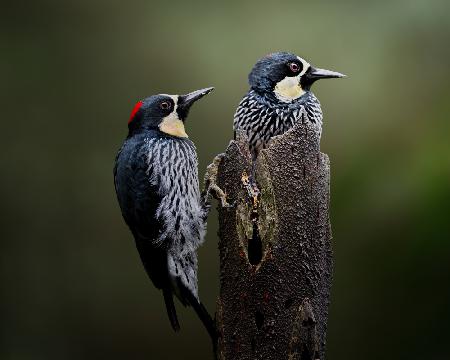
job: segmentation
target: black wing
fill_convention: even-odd
[[[144,266],[149,276],[157,288],[165,288],[168,284],[167,259],[167,254],[165,249],[155,245],[161,225],[155,217],[156,211],[161,201],[162,197],[158,192],[158,187],[150,181],[152,174],[152,169],[147,163],[148,149],[143,141],[139,142],[138,140],[131,138],[126,141],[117,156],[114,171],[114,177],[116,193],[123,217],[129,227],[135,238],[137,248]]]

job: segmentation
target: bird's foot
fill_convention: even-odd
[[[215,198],[220,201],[222,207],[225,208],[230,208],[234,207],[234,204],[232,204],[228,203],[226,193],[216,184],[211,184],[208,189],[208,192],[213,194],[214,198]]]
[[[217,185],[217,181],[218,169],[221,162],[225,154],[221,153],[214,158],[212,163],[207,167],[204,179],[203,202],[205,207],[209,209],[211,196],[219,200],[223,208],[229,208],[234,207],[234,204],[228,203],[226,193]]]

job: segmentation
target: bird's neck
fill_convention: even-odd
[[[129,130],[128,137],[140,136],[149,137],[154,137],[172,139],[181,141],[189,139],[173,135],[163,132],[157,127],[151,126],[146,126],[145,125],[138,127],[130,129]]]
[[[264,104],[266,106],[273,108],[280,108],[293,109],[308,105],[309,102],[314,101],[315,97],[313,93],[309,91],[307,91],[301,96],[289,102],[281,101],[276,95],[273,91],[259,92],[253,89],[251,89],[248,94],[249,97],[253,98],[260,103]]]
[[[155,133],[159,131],[159,129],[155,126],[153,126],[144,122],[143,122],[139,124],[135,124],[131,123],[129,127],[128,137],[130,137],[136,135],[148,133]]]

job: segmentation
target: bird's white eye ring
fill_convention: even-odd
[[[171,106],[169,102],[165,101],[160,104],[161,109],[165,110],[170,109]]]
[[[300,71],[300,67],[298,63],[293,62],[289,64],[289,67],[292,72],[296,73]]]

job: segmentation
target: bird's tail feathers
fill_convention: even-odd
[[[196,299],[191,304],[200,319],[208,332],[214,345],[216,344],[217,340],[217,331],[214,320],[212,318],[203,304]]]
[[[163,294],[167,312],[169,320],[174,331],[177,332],[180,330],[180,326],[178,320],[175,305],[173,299],[173,294],[170,288],[164,288],[163,290]]]
[[[189,305],[192,306],[197,315],[200,319],[207,331],[210,336],[214,346],[217,341],[217,332],[214,320],[212,318],[203,304],[196,298],[192,292],[188,289],[178,280],[179,285],[182,295]]]

